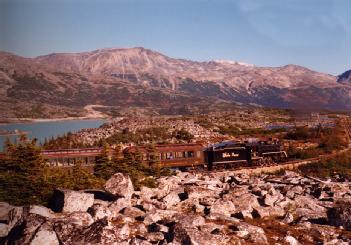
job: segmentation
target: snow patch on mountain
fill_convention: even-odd
[[[252,64],[251,64],[243,62],[228,60],[214,60],[214,62],[222,64],[238,65],[239,65],[247,67],[256,67]]]

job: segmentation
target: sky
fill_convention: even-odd
[[[57,52],[79,52],[112,47],[126,48],[131,47],[143,47],[158,51],[171,57],[202,61],[218,59],[242,61],[260,66],[282,66],[288,64],[295,64],[304,66],[314,70],[337,75],[351,68],[351,0],[114,0],[0,0],[0,50],[27,57],[32,57]]]

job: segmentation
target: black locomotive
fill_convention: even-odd
[[[240,143],[232,142],[225,142],[206,148],[204,152],[205,160],[208,170],[216,169],[231,168],[243,167],[248,166],[257,166],[268,165],[274,163],[278,163],[282,162],[287,159],[287,154],[283,149],[280,143],[276,141],[271,142],[263,141],[255,141],[251,142]]]

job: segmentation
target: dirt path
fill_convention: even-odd
[[[108,106],[98,105],[88,105],[83,108],[87,111],[87,113],[86,117],[93,118],[105,118],[109,116],[101,112],[94,109],[94,108],[99,107],[106,107]]]

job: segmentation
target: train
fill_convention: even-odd
[[[287,160],[287,155],[282,146],[278,140],[250,140],[242,142],[228,141],[205,146],[199,143],[173,144],[164,144],[137,146],[131,146],[124,148],[123,154],[118,153],[112,148],[108,153],[110,158],[118,156],[122,158],[129,154],[133,157],[140,159],[143,164],[150,166],[155,163],[162,168],[174,168],[182,170],[189,170],[193,169],[200,170],[206,170],[227,169],[278,164]],[[81,149],[66,149],[46,150],[42,151],[42,155],[50,166],[73,167],[78,161],[86,167],[93,167],[96,161],[96,157],[100,156],[103,151],[103,148],[85,148]],[[6,153],[0,153],[0,158],[6,158]]]
[[[161,168],[176,168],[181,170],[198,169],[212,170],[223,169],[230,169],[244,167],[261,166],[281,163],[287,160],[287,155],[279,141],[275,140],[273,141],[255,141],[237,142],[231,141],[223,142],[204,147],[202,144],[193,143],[185,144],[173,144],[155,145],[151,147],[147,146],[139,146],[127,147],[124,151],[125,154],[138,155],[143,163],[147,165],[158,163]]]

